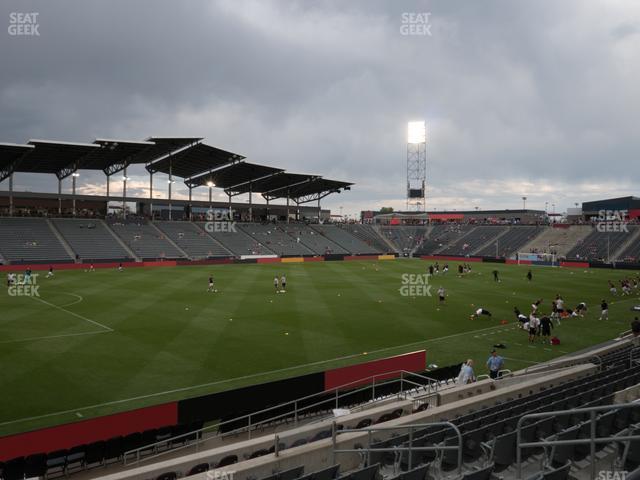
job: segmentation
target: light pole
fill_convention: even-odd
[[[548,202],[545,202],[545,213],[548,213]]]
[[[522,197],[523,203],[523,210],[526,210],[526,203],[527,197],[525,196]]]
[[[209,189],[209,210],[212,210],[212,189],[215,185],[214,182],[208,180],[207,185]]]
[[[81,175],[77,172],[73,172],[75,173],[72,173],[72,209],[73,217],[77,216],[76,215],[76,179]]]

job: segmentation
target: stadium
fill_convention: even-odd
[[[59,130],[55,122],[22,128],[16,114],[4,121],[0,147],[0,268],[7,288],[0,298],[1,391],[0,416],[0,479],[56,478],[122,480],[323,480],[640,479],[640,198],[602,182],[602,188],[546,197],[534,189],[502,200],[487,187],[474,188],[472,201],[454,201],[437,188],[449,170],[429,157],[446,135],[431,134],[430,120],[403,121],[393,175],[379,163],[366,170],[315,159],[287,159],[275,142],[225,135],[196,136],[166,120],[162,135],[142,134],[146,126],[132,115],[100,134],[75,122]],[[43,15],[9,16],[31,26],[8,32],[46,32],[47,6]],[[431,36],[431,15],[396,12],[398,17],[428,23],[399,31]],[[488,181],[502,178],[521,189],[505,169],[494,169]],[[394,201],[380,193],[378,179],[390,184]],[[465,172],[456,172],[456,182],[446,190],[461,189]],[[278,15],[288,10],[277,2],[273,6]],[[259,155],[269,147],[278,153]]]

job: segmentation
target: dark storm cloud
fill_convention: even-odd
[[[564,207],[599,196],[636,193],[640,93],[635,85],[640,75],[640,8],[633,2],[504,2],[266,1],[168,2],[122,1],[7,1],[0,6],[0,20],[7,26],[10,12],[39,11],[40,37],[4,37],[0,43],[0,141],[21,142],[33,137],[85,141],[98,137],[142,139],[148,135],[204,135],[208,142],[246,155],[254,161],[356,182],[354,190],[326,201],[334,209],[343,204],[348,212],[385,205],[403,206],[406,121],[423,118],[428,122],[429,204],[436,208],[519,207],[522,194],[530,197],[529,206],[542,207],[545,201]],[[401,36],[402,13],[430,12],[431,36]],[[55,182],[18,175],[16,185],[29,190],[51,190]],[[83,171],[82,184],[87,191],[100,191],[104,177]],[[147,182],[139,169],[132,172],[134,190],[144,195]]]

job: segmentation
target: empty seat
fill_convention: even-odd
[[[27,478],[36,477],[41,477],[45,475],[47,471],[47,463],[46,465],[47,457],[45,453],[39,453],[41,454],[36,454],[26,457],[24,461],[24,474]]]
[[[490,464],[485,467],[474,471],[468,472],[464,474],[460,477],[460,480],[489,480],[492,478],[492,474],[494,470],[494,464]]]
[[[340,477],[346,480],[374,480],[378,472],[380,465],[376,464],[356,471],[351,473],[344,477]]]
[[[197,465],[196,465],[190,469],[186,476],[189,476],[208,471],[210,467],[208,463],[201,463]]]

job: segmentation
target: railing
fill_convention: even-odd
[[[590,445],[591,474],[591,478],[597,478],[596,473],[595,449],[596,443],[610,443],[616,441],[623,441],[640,440],[640,435],[605,437],[596,438],[596,432],[597,420],[596,413],[600,411],[608,411],[629,408],[640,408],[640,403],[626,403],[628,404],[608,405],[583,408],[561,411],[556,411],[526,414],[519,419],[517,424],[516,445],[516,461],[517,467],[516,480],[522,480],[522,449],[542,446],[567,445]],[[590,434],[589,438],[566,440],[555,440],[521,443],[522,424],[527,419],[551,417],[556,416],[573,415],[577,413],[587,413],[591,416],[588,421],[590,424]]]
[[[569,356],[557,361],[537,364],[525,368],[524,374],[533,373],[537,370],[541,371],[558,369],[573,366],[591,363],[597,363],[598,368],[601,369],[603,362],[599,355],[592,355],[582,359],[579,355],[574,357]]]
[[[298,425],[306,412],[310,414],[321,410],[329,411],[347,403],[349,397],[353,397],[367,390],[371,390],[371,398],[365,401],[357,400],[360,405],[355,411],[363,409],[376,403],[388,400],[395,397],[399,400],[406,399],[409,392],[421,389],[427,394],[436,394],[439,388],[439,381],[420,374],[403,370],[395,370],[356,380],[329,390],[310,395],[205,427],[201,429],[166,439],[124,452],[123,461],[125,465],[135,464],[186,448],[194,447],[197,452],[202,444],[215,438],[247,433],[247,439],[251,439],[252,431],[276,422],[292,419],[294,427]],[[397,393],[380,393],[382,387],[389,386],[397,383],[399,387]],[[236,424],[243,421],[246,425],[224,432],[220,431],[221,427]],[[159,448],[178,442],[183,439],[185,444],[158,452]],[[261,418],[265,415],[285,408],[290,408],[286,411],[266,418]],[[315,402],[312,400],[328,395],[332,396]],[[149,451],[154,453],[143,458],[143,452]],[[214,435],[204,436],[211,431]],[[387,378],[393,375],[397,378]],[[409,378],[419,380],[414,381]],[[368,384],[360,387],[364,383]],[[133,456],[133,460],[128,459]]]
[[[422,424],[403,425],[388,427],[371,427],[360,429],[343,429],[338,431],[334,425],[332,438],[333,452],[333,464],[337,464],[337,455],[344,453],[357,453],[366,456],[367,465],[371,465],[371,452],[385,452],[392,451],[397,453],[408,452],[408,464],[413,466],[413,453],[424,451],[438,451],[457,450],[457,472],[461,475],[462,465],[462,458],[463,448],[462,435],[458,427],[452,423],[447,421]],[[443,426],[453,429],[458,440],[458,445],[435,444],[430,447],[414,447],[413,445],[415,430],[425,428]],[[408,446],[391,446],[384,448],[371,448],[373,432],[380,431],[394,431],[408,429]],[[367,446],[360,448],[353,448],[337,449],[337,436],[346,433],[367,433]]]

